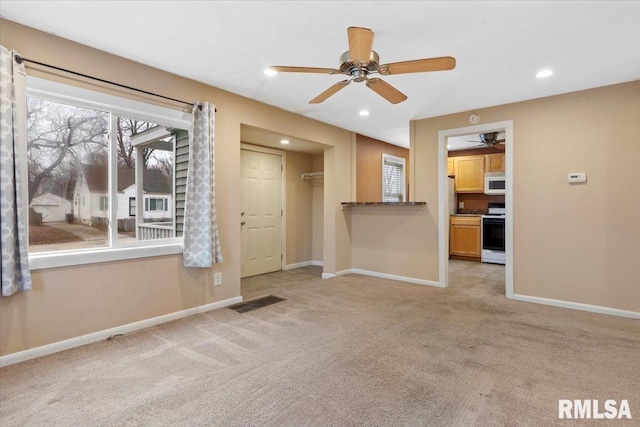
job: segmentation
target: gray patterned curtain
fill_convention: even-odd
[[[22,202],[22,188],[20,178],[20,150],[26,149],[26,125],[23,117],[19,114],[20,108],[24,109],[26,100],[26,78],[23,64],[19,64],[14,60],[16,53],[0,45],[0,185],[1,275],[2,296],[10,296],[18,291],[31,289],[31,279],[28,263],[28,251],[25,213]]]
[[[223,262],[217,224],[215,202],[215,107],[208,103],[199,103],[195,102],[193,110],[193,120],[190,132],[189,160],[187,177],[185,206],[183,262],[185,267],[210,267],[214,264]]]

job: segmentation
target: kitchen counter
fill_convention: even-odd
[[[451,216],[468,217],[478,217],[484,215],[482,214],[450,214]]]

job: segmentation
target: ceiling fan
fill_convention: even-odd
[[[311,100],[309,104],[317,104],[324,101],[352,82],[365,82],[368,87],[391,103],[396,104],[406,100],[407,96],[380,78],[370,76],[374,74],[389,75],[436,71],[452,70],[456,64],[455,58],[449,56],[414,60],[384,64],[380,65],[378,53],[372,50],[373,37],[374,33],[370,29],[358,27],[348,27],[348,34],[349,50],[340,56],[340,65],[338,69],[330,68],[298,67],[292,66],[273,66],[269,69],[278,72],[292,72],[330,74],[343,74],[351,77],[335,84]]]
[[[484,133],[479,134],[479,140],[467,140],[467,142],[473,142],[479,144],[474,147],[470,148],[487,147],[491,147],[496,148],[501,150],[505,150],[505,139],[499,139],[499,132],[490,132]]]

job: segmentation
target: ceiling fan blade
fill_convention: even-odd
[[[382,80],[378,78],[367,79],[366,83],[367,87],[371,88],[375,92],[386,99],[388,101],[393,104],[397,104],[406,100],[407,96],[389,84]]]
[[[372,30],[366,28],[354,27],[349,27],[348,30],[349,52],[350,59],[357,62],[369,62],[370,58],[374,34]]]
[[[268,68],[278,72],[288,72],[309,73],[332,74],[339,74],[340,70],[329,68],[306,67],[284,66],[273,66]]]
[[[337,83],[332,86],[308,102],[311,104],[316,104],[320,103],[324,101],[345,87],[350,83],[350,80],[344,80]]]
[[[392,63],[381,65],[378,70],[379,74],[384,75],[405,74],[410,73],[451,70],[454,69],[456,65],[456,60],[452,57],[448,56],[446,57],[430,58]]]

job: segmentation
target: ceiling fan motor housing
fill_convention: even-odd
[[[489,146],[495,145],[497,141],[498,132],[492,132],[488,133],[485,133],[479,134],[480,140],[483,144],[485,144]]]
[[[365,63],[360,63],[351,59],[349,50],[340,56],[340,66],[339,68],[342,74],[351,76],[355,82],[360,82],[366,80],[367,75],[377,72],[379,65],[379,56],[375,51],[371,50],[369,62]]]

